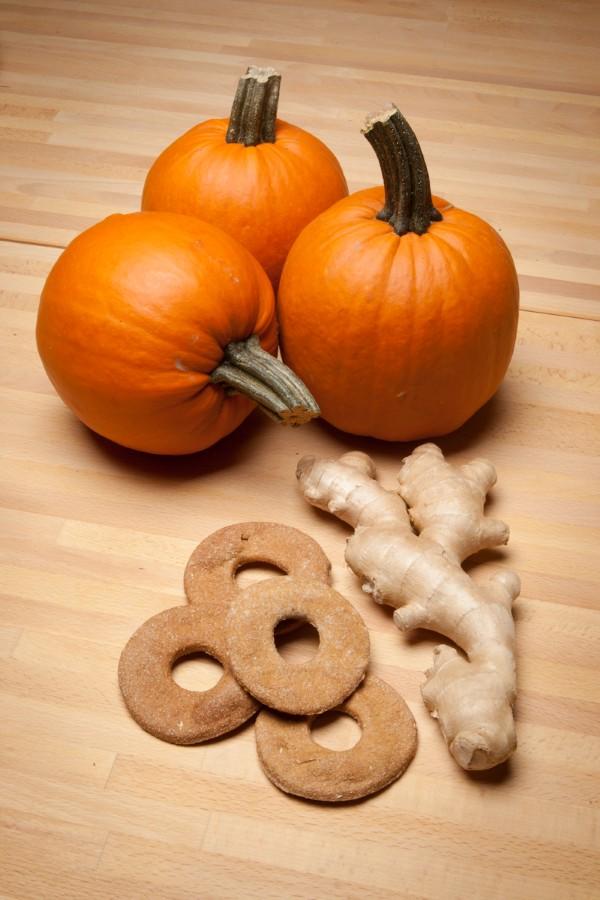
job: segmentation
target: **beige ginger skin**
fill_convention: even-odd
[[[423,699],[432,716],[437,718],[453,758],[466,770],[490,769],[506,760],[516,747],[513,707],[516,695],[516,682],[512,604],[521,589],[517,574],[504,569],[484,583],[475,583],[462,568],[462,561],[480,550],[506,544],[509,536],[508,526],[483,514],[487,493],[496,480],[495,468],[482,458],[457,468],[447,462],[438,446],[425,443],[404,460],[398,477],[399,493],[389,491],[378,485],[372,460],[362,452],[347,453],[337,460],[302,457],[296,473],[305,498],[312,504],[337,516],[355,529],[346,546],[345,559],[374,601],[395,607],[394,622],[402,630],[425,628],[441,633],[464,651],[466,657],[445,644],[435,648],[433,665],[422,688]]]

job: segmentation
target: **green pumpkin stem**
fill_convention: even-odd
[[[420,235],[426,233],[431,223],[442,219],[442,215],[433,205],[428,171],[420,146],[413,130],[397,108],[393,106],[382,113],[367,118],[363,132],[375,151],[379,161],[384,181],[385,201],[383,209],[378,213],[377,218],[388,222],[399,236],[412,232]]]
[[[256,402],[266,414],[281,424],[300,425],[319,415],[321,410],[304,384],[285,364],[261,348],[257,334],[244,341],[230,343],[225,348],[223,361],[211,373],[212,382],[226,384],[232,391],[244,394]]]
[[[250,66],[245,75],[240,78],[232,107],[226,135],[226,143],[240,143],[246,146],[254,146],[260,143],[275,142],[275,131],[281,76],[274,69]]]

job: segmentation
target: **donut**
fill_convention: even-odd
[[[316,714],[337,706],[356,688],[364,676],[368,664],[370,648],[368,631],[357,611],[347,600],[323,582],[303,580],[288,575],[265,580],[250,586],[232,598],[226,624],[228,654],[232,671],[239,683],[260,702],[280,711],[298,715]],[[314,657],[301,663],[288,662],[279,653],[274,642],[274,632],[278,623],[286,619],[307,620],[319,632],[319,647]]]
[[[118,671],[119,686],[129,713],[142,728],[156,737],[175,744],[196,744],[230,732],[253,716],[260,706],[236,681],[229,668],[223,623],[206,614],[204,610],[191,606],[182,606],[166,610],[147,620],[131,637],[120,656]],[[225,670],[219,682],[207,691],[190,691],[179,686],[173,679],[172,670],[177,660],[194,652],[203,652],[218,660]]]
[[[294,577],[328,584],[330,579],[330,562],[317,542],[299,530],[290,526],[267,522],[247,522],[230,525],[216,531],[199,544],[191,555],[184,573],[184,587],[189,603],[207,608],[217,607],[225,615],[230,600],[241,593],[242,589],[236,585],[235,577],[239,568],[252,562],[271,565]]]
[[[267,777],[284,792],[313,800],[336,802],[360,799],[383,788],[401,776],[415,755],[417,744],[417,734],[415,721],[407,705],[394,689],[372,674],[368,674],[353,694],[336,709],[353,717],[362,729],[361,738],[352,748],[340,751],[328,749],[315,742],[311,735],[310,718],[293,718],[265,709],[260,712],[255,723],[256,746],[260,762]]]

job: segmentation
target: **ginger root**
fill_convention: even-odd
[[[466,657],[445,644],[435,648],[433,665],[422,688],[423,699],[432,716],[437,718],[453,758],[466,770],[490,769],[506,760],[516,747],[513,707],[516,695],[516,681],[512,603],[519,593],[520,581],[514,572],[503,570],[484,583],[475,583],[460,565],[466,558],[482,549],[507,543],[509,532],[505,523],[484,516],[483,510],[487,493],[496,480],[495,467],[480,458],[458,468],[446,462],[439,447],[424,443],[402,462],[398,494],[382,488],[376,479],[374,465],[366,453],[349,452],[337,460],[302,457],[296,473],[304,495],[311,504],[332,513],[355,528],[344,553],[348,565],[363,582],[363,589],[377,602],[395,607],[394,622],[402,631],[420,627],[440,632],[465,652]]]

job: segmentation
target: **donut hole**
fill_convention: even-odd
[[[172,677],[179,686],[189,691],[198,692],[208,691],[219,682],[224,673],[222,665],[215,659],[207,654],[200,652],[192,652],[178,659],[174,664],[172,670]]]
[[[306,619],[301,617],[284,618],[278,623],[274,635],[274,640],[277,651],[287,662],[294,663],[307,662],[315,656],[318,650],[320,642],[318,630]]]
[[[276,576],[280,576],[288,574],[285,570],[275,565],[259,561],[254,562],[248,562],[239,566],[234,575],[237,586],[243,589],[260,581]]]
[[[312,739],[319,745],[331,750],[340,751],[349,750],[357,744],[361,737],[362,731],[356,720],[348,714],[335,710],[330,710],[314,718],[310,725]]]

